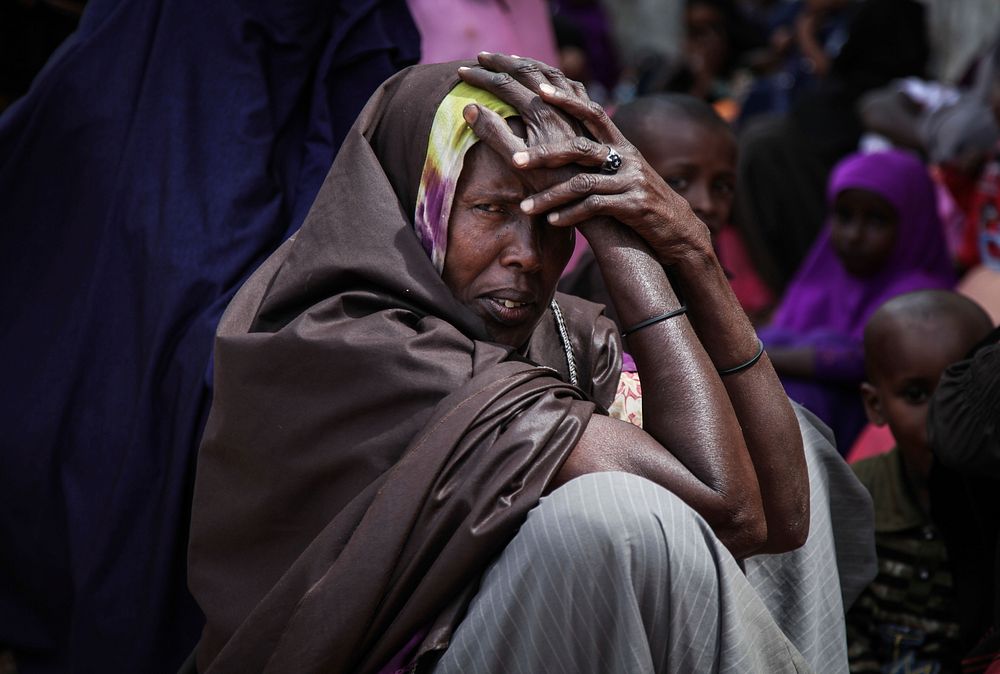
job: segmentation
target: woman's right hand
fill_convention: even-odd
[[[568,79],[559,70],[530,59],[483,53],[478,57],[483,68],[465,68],[459,73],[463,80],[494,93],[522,112],[528,129],[528,143],[511,155],[513,166],[522,169],[560,169],[572,166],[588,168],[524,200],[522,207],[527,213],[548,213],[548,221],[555,226],[581,226],[585,234],[588,223],[601,218],[612,218],[630,228],[649,245],[660,264],[674,264],[690,254],[703,255],[712,248],[708,229],[695,215],[686,201],[669,187],[614,124],[600,105],[590,100],[581,84]],[[488,142],[499,135],[500,117],[481,108],[480,113],[471,125],[476,134]],[[621,167],[614,173],[597,172],[612,151],[621,156]],[[563,116],[550,112],[557,109],[584,126],[592,137],[576,132]]]

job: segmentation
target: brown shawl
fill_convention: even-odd
[[[215,349],[215,398],[199,455],[189,558],[190,586],[208,620],[196,657],[201,672],[373,672],[423,629],[431,628],[420,652],[444,648],[485,566],[508,542],[575,445],[597,403],[606,406],[614,393],[620,365],[620,342],[598,306],[560,296],[581,374],[580,388],[566,384],[567,364],[551,314],[544,316],[524,355],[488,340],[481,320],[454,299],[417,241],[411,222],[419,174],[436,105],[457,82],[455,64],[413,67],[388,80],[372,97],[346,140],[302,228],[255,273],[236,296],[219,325]]]

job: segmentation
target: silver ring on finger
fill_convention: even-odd
[[[616,174],[622,165],[622,157],[608,144],[608,152],[606,157],[600,168],[603,173],[611,175]]]

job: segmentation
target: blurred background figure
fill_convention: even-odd
[[[740,88],[744,83],[737,79],[747,53],[763,45],[764,38],[744,17],[733,0],[687,0],[685,10],[686,37],[683,51],[684,61],[691,73],[693,82],[688,93],[715,104],[717,110],[727,121],[733,121],[738,113],[739,105],[737,101],[741,94]]]
[[[725,120],[732,121],[738,116],[740,102],[749,83],[746,68],[751,54],[764,45],[765,34],[746,17],[740,7],[732,0],[686,0],[683,9],[684,38],[678,52],[647,52],[636,61],[635,71],[629,75],[634,79],[636,96],[664,92],[686,93],[711,103]]]
[[[834,168],[827,191],[828,216],[826,225],[777,307],[772,322],[759,333],[790,397],[810,409],[834,430],[839,451],[845,454],[864,425],[864,412],[856,392],[864,376],[864,359],[861,339],[865,323],[878,306],[895,295],[921,289],[953,287],[955,280],[935,206],[933,187],[924,164],[909,152],[893,150],[880,153],[851,155]]]
[[[380,82],[420,57],[420,40],[406,5],[401,1],[203,4],[183,1],[89,0],[77,28],[54,52],[23,94],[0,115],[0,296],[12,314],[3,329],[0,362],[8,390],[0,417],[8,430],[0,444],[4,468],[0,473],[0,644],[12,651],[18,672],[174,672],[200,634],[203,619],[186,588],[186,547],[195,452],[212,393],[211,344],[221,312],[248,274],[299,225],[359,109]],[[9,0],[3,12],[39,11]],[[2,50],[23,44],[0,39]],[[3,32],[17,28],[0,20]]]
[[[584,83],[592,99],[611,104],[619,78],[621,55],[616,46],[611,19],[612,7],[605,8],[598,0],[564,0],[550,3],[553,25],[559,52],[558,65],[568,77]]]
[[[622,86],[615,101],[623,103],[644,92],[641,88],[636,92],[636,83],[640,80],[643,64],[649,61],[676,63],[680,57],[685,35],[684,12],[685,0],[640,0],[619,3],[615,0],[599,0],[607,17],[618,54],[621,71],[618,75]],[[561,8],[586,3],[579,0],[559,0],[556,5]]]
[[[829,74],[833,59],[838,55],[849,35],[850,22],[859,6],[850,0],[795,0],[791,2],[771,2],[756,6],[755,15],[766,38],[766,47],[756,54],[752,64],[756,77],[740,107],[740,125],[745,124],[755,116],[770,113],[787,113],[801,93],[812,89]]]
[[[420,63],[433,63],[473,58],[481,51],[499,52],[524,56],[554,64],[558,62],[555,40],[545,0],[509,0],[495,1],[473,0],[408,0],[407,4],[420,33],[422,42]]]
[[[824,221],[824,191],[829,172],[840,159],[857,149],[863,128],[854,107],[861,94],[901,77],[925,75],[929,49],[924,6],[915,0],[866,0],[852,4],[844,42],[835,55],[830,55],[828,72],[813,85],[798,94],[785,114],[760,116],[740,128],[740,182],[743,187],[737,200],[736,217],[745,234],[749,250],[761,274],[776,292],[782,292],[804,259]]]

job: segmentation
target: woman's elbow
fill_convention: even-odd
[[[805,491],[785,504],[777,513],[768,513],[767,528],[767,540],[758,551],[759,553],[777,554],[795,550],[803,546],[808,538],[810,527],[810,509],[809,492]]]
[[[768,524],[762,504],[759,500],[747,498],[738,503],[729,503],[721,515],[719,523],[714,527],[717,535],[723,543],[737,559],[745,558],[759,551],[768,541]]]
[[[766,543],[762,546],[758,552],[771,554],[775,554],[793,551],[803,546],[808,538],[809,530],[809,521],[808,514],[803,518],[792,520],[787,520],[775,525],[768,523],[768,531]]]

